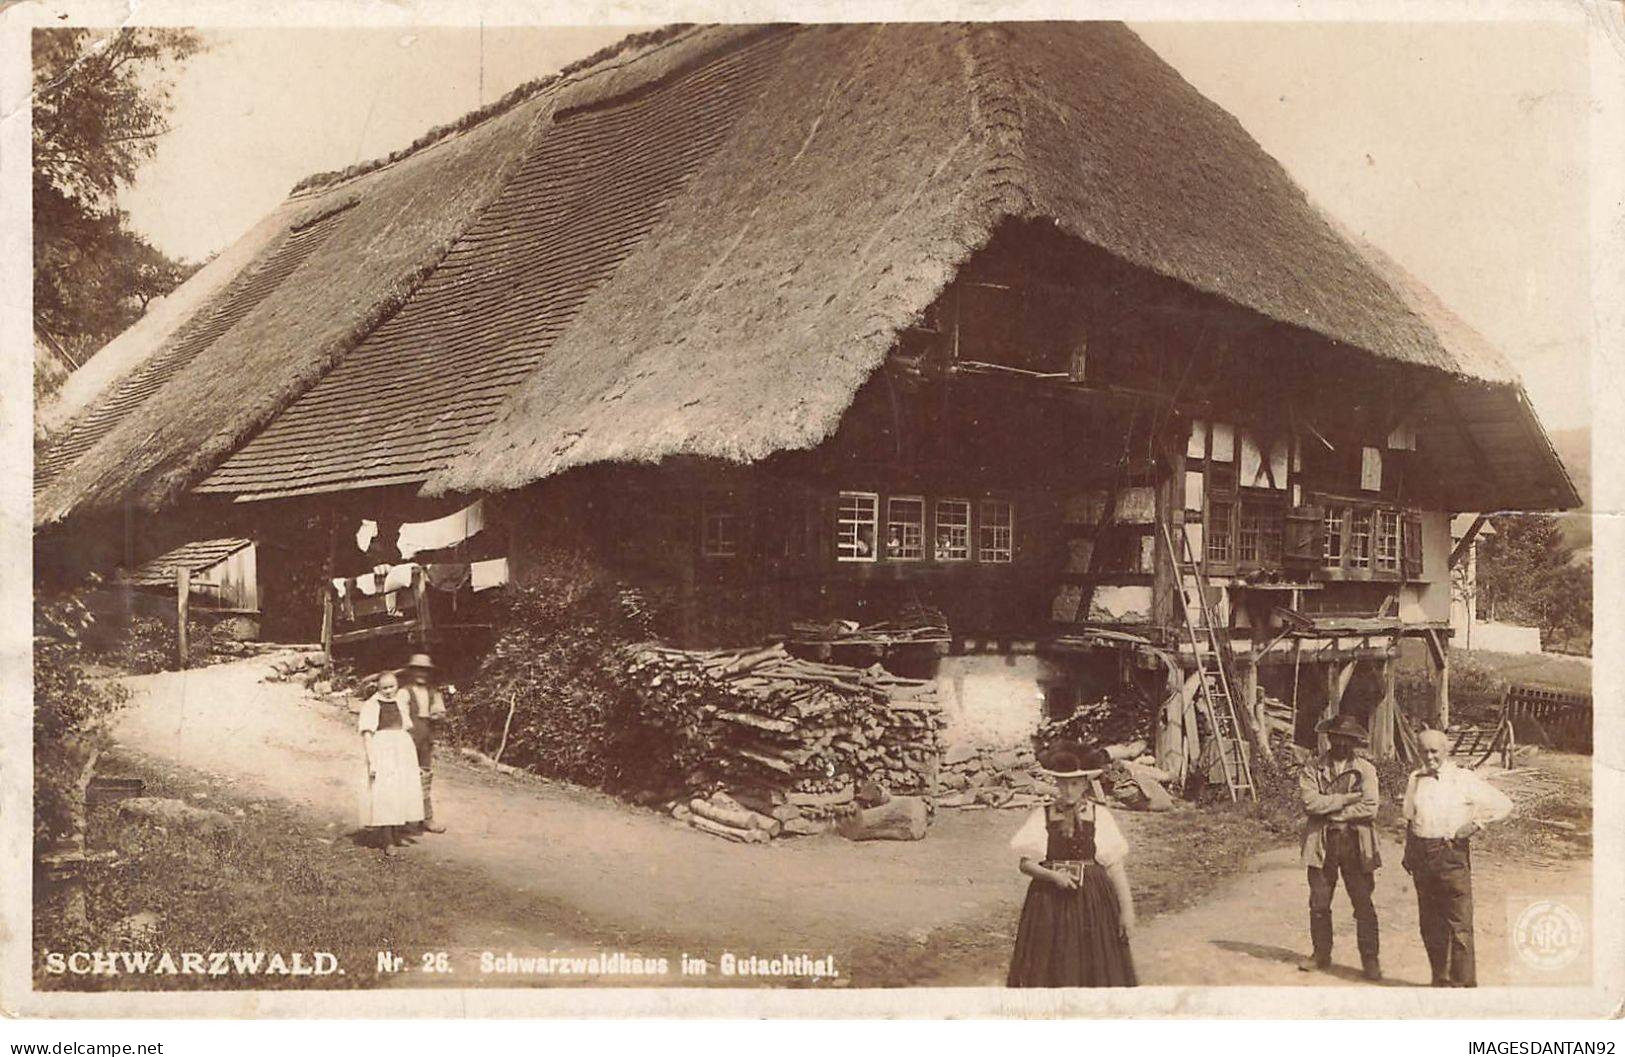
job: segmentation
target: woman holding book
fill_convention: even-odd
[[[1009,845],[1019,858],[1019,871],[1032,878],[1020,918],[1007,985],[1014,987],[1115,987],[1137,985],[1128,937],[1136,917],[1123,863],[1128,847],[1109,810],[1089,796],[1090,780],[1100,774],[1110,760],[1103,751],[1059,741],[1040,755],[1040,767],[1057,787],[1052,802],[1034,810]]]

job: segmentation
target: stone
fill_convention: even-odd
[[[1005,771],[1014,770],[1018,765],[1017,754],[1012,750],[1001,750],[992,755],[989,762],[992,767],[999,771]]]
[[[939,776],[938,781],[939,786],[952,790],[963,790],[967,784],[967,778],[960,772],[944,772]]]
[[[945,767],[954,767],[975,759],[977,754],[975,749],[967,744],[962,743],[951,747],[943,754],[942,762]]]
[[[783,827],[783,833],[794,835],[815,835],[823,832],[828,829],[829,823],[824,821],[801,818],[786,820]]]
[[[876,808],[861,809],[841,822],[839,830],[847,839],[855,841],[876,840],[920,840],[925,836],[928,820],[927,803],[921,797],[897,796]]]
[[[945,809],[965,807],[975,802],[975,798],[973,794],[962,792],[958,792],[943,796],[939,796],[936,800],[936,806]]]
[[[313,683],[311,689],[315,695],[324,697],[328,695],[332,692],[332,684],[330,680],[320,679]]]
[[[1029,773],[1022,770],[1011,771],[1007,776],[1008,784],[1015,788],[1024,790],[1029,789],[1035,784],[1035,778]]]
[[[233,827],[232,819],[223,812],[197,807],[175,798],[155,797],[136,797],[123,800],[119,805],[118,818],[129,819],[167,828],[173,828],[209,835],[229,833]]]
[[[326,667],[326,657],[324,653],[318,651],[302,654],[299,660],[303,667],[311,669],[320,669]]]

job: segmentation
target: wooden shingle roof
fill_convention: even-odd
[[[244,538],[220,538],[189,542],[148,561],[129,573],[125,579],[138,586],[157,586],[174,583],[176,571],[183,568],[195,573],[208,569],[252,544],[251,540]]]

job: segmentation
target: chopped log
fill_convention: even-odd
[[[764,831],[752,829],[740,829],[710,820],[698,815],[693,815],[688,820],[690,826],[704,832],[742,843],[764,843],[768,841],[768,836]]]
[[[852,841],[877,840],[921,840],[925,835],[928,817],[928,806],[924,799],[917,797],[894,797],[882,805],[858,811],[843,821],[839,829],[843,836]]]

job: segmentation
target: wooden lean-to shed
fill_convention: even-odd
[[[192,604],[206,609],[257,614],[259,610],[255,544],[247,538],[223,538],[189,542],[150,560],[129,573],[125,579],[133,587],[156,592],[167,591],[172,598],[176,588],[178,572],[183,569],[188,572]]]

